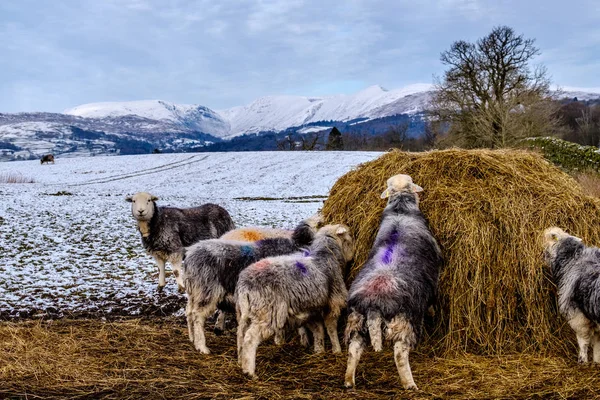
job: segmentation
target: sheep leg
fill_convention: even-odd
[[[576,334],[579,350],[578,358],[578,362],[583,364],[588,362],[588,356],[589,346],[593,335],[591,327],[591,322],[581,313],[577,313],[573,318],[568,321],[570,325]]]
[[[378,311],[369,311],[367,315],[367,325],[371,343],[374,351],[378,352],[382,351],[382,322],[381,313]]]
[[[195,349],[204,354],[208,354],[211,352],[206,345],[206,341],[204,327],[205,321],[207,317],[215,309],[209,306],[207,307],[194,308],[192,315],[193,320],[194,338],[194,343]]]
[[[156,257],[156,259],[158,266],[159,274],[159,278],[158,291],[161,292],[166,284],[165,271],[165,262],[162,258]]]
[[[218,309],[217,312],[217,316],[214,327],[214,331],[215,335],[221,335],[225,331],[226,313],[223,311]]]
[[[400,377],[401,382],[404,388],[408,390],[418,390],[418,388],[414,382],[409,362],[409,358],[410,346],[403,340],[395,342],[394,347],[394,358]]]
[[[325,326],[332,345],[332,353],[341,353],[341,346],[339,341],[338,332],[337,328],[338,322],[339,313],[332,313],[334,312],[328,314],[325,318]]]
[[[325,351],[324,340],[324,328],[322,322],[311,322],[307,324],[308,327],[311,331],[313,336],[314,344],[314,353],[321,353]]]
[[[242,363],[242,355],[245,335],[248,329],[248,324],[249,318],[244,314],[238,312],[237,317],[238,324],[237,331],[237,347],[238,363],[241,367]]]
[[[351,388],[355,386],[355,372],[360,359],[364,349],[365,345],[364,339],[360,333],[354,332],[348,346],[348,358],[347,367],[345,375],[345,382],[344,384],[346,388]]]
[[[261,334],[261,328],[256,324],[251,322],[245,334],[242,349],[242,358],[241,363],[243,372],[255,379],[256,377],[255,372],[257,347],[262,339],[267,339],[267,335]]]
[[[600,333],[596,332],[593,337],[593,362],[596,363],[600,363]]]
[[[194,343],[194,326],[193,309],[193,305],[191,300],[189,296],[188,299],[186,307],[186,315],[187,323],[189,338],[190,342]]]
[[[274,341],[275,345],[280,346],[284,344],[285,342],[285,334],[284,336],[285,331],[282,329],[280,329],[276,331],[274,337]]]
[[[173,274],[175,277],[178,286],[178,290],[180,294],[185,293],[185,287],[183,279],[182,270],[182,258],[181,254],[177,254],[179,255],[173,257],[171,261],[172,266]]]
[[[305,327],[303,326],[302,326],[298,328],[298,334],[300,339],[300,343],[303,347],[307,347],[310,345],[307,331]]]

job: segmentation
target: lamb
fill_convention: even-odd
[[[562,316],[566,318],[569,324],[576,334],[579,350],[578,363],[588,363],[588,350],[591,343],[593,350],[593,363],[600,363],[600,249],[596,247],[589,247],[582,243],[581,239],[568,234],[558,227],[553,227],[544,230],[544,256],[547,263],[551,268],[553,279],[557,287],[559,311]]]
[[[170,261],[177,282],[181,292],[183,288],[183,281],[181,277],[181,267],[184,246],[189,246],[200,240],[218,237],[235,228],[234,224],[228,212],[223,208],[217,205],[208,203],[198,207],[188,208],[160,207],[156,206],[157,197],[145,192],[139,192],[125,200],[132,203],[132,215],[137,221],[144,248],[157,262],[159,270],[159,281],[158,290],[162,291],[165,285],[165,263]]]
[[[341,352],[337,331],[338,318],[346,302],[347,292],[341,271],[353,256],[353,241],[346,226],[340,225],[327,225],[318,230],[310,248],[306,251],[282,256],[263,259],[251,265],[241,272],[235,294],[238,322],[238,358],[245,373],[255,378],[255,367],[256,351],[260,342],[282,331],[288,322],[302,324],[306,323],[313,332],[316,352],[323,351],[323,328],[320,322],[323,318],[335,354]]]
[[[389,197],[374,244],[367,261],[350,287],[348,301],[348,317],[344,340],[348,343],[348,360],[345,378],[345,387],[355,387],[355,370],[365,346],[365,339],[368,333],[374,351],[382,351],[382,324],[386,325],[385,337],[394,343],[394,358],[404,389],[418,389],[413,379],[408,359],[410,350],[414,348],[420,339],[425,313],[434,302],[437,290],[439,272],[442,262],[441,252],[437,242],[430,232],[427,221],[419,209],[417,192],[424,190],[413,182],[409,175],[396,175],[388,179],[387,188],[381,196],[383,198]]]
[[[185,289],[188,299],[186,310],[189,338],[199,352],[209,354],[204,332],[204,324],[207,317],[217,309],[227,311],[234,308],[233,296],[239,273],[249,265],[265,257],[274,256],[292,253],[311,244],[321,217],[313,217],[304,221],[297,226],[291,238],[272,238],[251,242],[235,241],[216,239],[201,241],[186,249],[183,267],[183,276]]]

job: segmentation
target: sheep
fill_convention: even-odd
[[[293,234],[293,230],[282,229],[263,227],[245,227],[241,228],[238,228],[228,232],[221,236],[220,239],[227,240],[233,240],[251,242],[269,238],[274,238],[278,237],[291,238]]]
[[[165,262],[171,262],[174,275],[181,292],[183,289],[183,281],[181,277],[181,266],[184,247],[203,239],[215,238],[235,228],[234,224],[228,212],[223,208],[217,205],[208,203],[198,207],[188,208],[160,207],[156,206],[157,197],[145,192],[140,192],[125,199],[132,204],[132,215],[137,221],[143,245],[149,255],[154,257],[158,265],[159,271],[159,281],[158,290],[162,291],[165,285]]]
[[[368,332],[373,349],[378,352],[382,350],[382,323],[386,326],[386,338],[394,343],[394,358],[404,389],[418,389],[413,379],[408,359],[410,350],[414,348],[420,339],[425,313],[435,300],[439,274],[442,262],[441,251],[437,242],[430,232],[427,221],[419,209],[418,193],[424,189],[412,182],[412,178],[407,175],[396,175],[388,179],[386,189],[380,197],[389,199],[383,212],[380,227],[367,261],[350,287],[348,299],[348,317],[344,340],[348,343],[348,359],[345,377],[345,387],[355,387],[355,370],[365,346],[365,338]]]
[[[557,287],[559,312],[567,321],[576,334],[579,350],[578,363],[588,363],[588,350],[591,343],[593,350],[593,363],[600,363],[600,249],[596,247],[589,247],[584,244],[581,239],[568,234],[558,227],[554,227],[544,230],[544,257],[552,272],[553,279]]]
[[[320,222],[320,216],[305,220],[297,226],[291,238],[270,238],[252,242],[235,241],[216,239],[201,241],[185,249],[185,256],[183,266],[183,277],[185,289],[188,299],[186,310],[189,338],[199,352],[209,354],[204,332],[204,324],[207,316],[214,312],[217,308],[222,311],[228,311],[234,307],[233,296],[239,273],[249,265],[265,257],[274,256],[292,253],[311,244],[317,227]]]
[[[48,163],[52,162],[50,163],[54,164],[54,155],[52,154],[45,154],[47,155],[43,155],[40,161],[41,161],[41,164]]]
[[[306,324],[313,332],[316,353],[324,350],[321,319],[323,319],[335,353],[341,352],[337,331],[338,318],[346,303],[347,291],[341,271],[353,256],[353,240],[346,225],[327,225],[318,230],[311,246],[307,251],[277,257],[265,258],[251,265],[240,273],[235,295],[238,324],[238,359],[244,372],[255,378],[255,367],[256,351],[260,342],[282,331],[288,322]]]
[[[287,238],[291,238],[293,234],[294,230],[263,227],[242,227],[230,231],[221,236],[220,239],[227,240],[234,240],[248,242],[253,242],[264,239],[280,237]],[[226,313],[220,310],[217,310],[217,316],[214,328],[214,333],[218,335],[222,333],[225,329],[225,321]],[[301,336],[304,343],[307,340],[305,332],[301,329]]]

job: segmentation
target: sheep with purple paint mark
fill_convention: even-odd
[[[162,290],[166,283],[165,264],[169,261],[172,265],[174,275],[181,291],[184,289],[180,274],[184,246],[189,246],[200,240],[219,237],[235,227],[230,215],[223,207],[210,203],[190,208],[161,207],[157,206],[158,197],[146,192],[139,192],[132,196],[126,197],[126,201],[130,202],[132,215],[136,219],[144,248],[156,260],[159,270],[159,280],[158,291]]]
[[[343,225],[327,225],[318,230],[308,252],[300,252],[290,255],[263,259],[242,271],[240,275],[235,294],[238,322],[238,360],[244,372],[255,378],[255,364],[257,347],[261,342],[282,331],[286,325],[305,324],[313,332],[315,352],[324,352],[324,343],[323,320],[335,354],[341,352],[337,331],[337,325],[341,310],[345,307],[347,292],[342,274],[343,267],[353,258],[353,240],[347,227]]]
[[[562,316],[566,318],[569,324],[576,334],[579,349],[578,362],[583,363],[588,363],[588,351],[591,343],[593,350],[593,363],[600,363],[600,249],[596,247],[587,247],[579,238],[570,235],[559,228],[553,227],[544,230],[544,256],[552,271],[553,278],[557,286],[559,311]]]
[[[318,215],[304,221],[297,226],[291,238],[270,238],[253,242],[249,242],[215,239],[201,241],[191,246],[186,248],[183,268],[183,280],[188,299],[186,310],[189,338],[197,350],[205,354],[211,353],[206,345],[204,327],[206,318],[218,309],[222,312],[233,310],[234,306],[233,296],[240,272],[249,265],[266,257],[294,253],[311,244],[322,217]],[[282,337],[278,334],[278,341]]]
[[[416,389],[409,363],[409,353],[416,345],[420,339],[425,313],[435,300],[439,274],[442,263],[441,251],[436,240],[431,233],[427,222],[419,208],[418,192],[422,191],[421,187],[413,183],[409,175],[397,175],[388,179],[386,191],[380,197],[388,199],[374,244],[367,261],[352,284],[349,291],[348,304],[349,314],[344,338],[348,344],[348,360],[345,378],[345,387],[355,387],[355,371],[369,336],[374,351],[382,351],[382,326],[385,325],[385,337],[394,344],[394,358],[404,389]]]

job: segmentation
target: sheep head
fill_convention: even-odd
[[[568,238],[572,238],[578,241],[582,241],[583,240],[574,236],[570,235],[560,228],[556,227],[551,227],[544,230],[543,235],[543,244],[545,256],[547,261],[552,258],[556,255],[556,245],[562,240]]]
[[[319,229],[316,236],[327,235],[333,237],[338,243],[342,252],[344,258],[346,262],[350,261],[353,257],[354,253],[354,241],[350,233],[349,229],[346,225],[338,224],[333,225],[326,225]]]
[[[126,198],[126,202],[127,201],[132,203],[132,209],[131,209],[133,217],[139,221],[144,221],[146,222],[151,220],[155,212],[154,208],[155,204],[154,203],[158,198],[146,192],[139,192],[134,195]]]
[[[387,181],[387,189],[381,194],[381,198],[387,198],[400,193],[417,193],[423,191],[423,188],[413,183],[412,179],[409,175],[399,174],[389,178]]]

